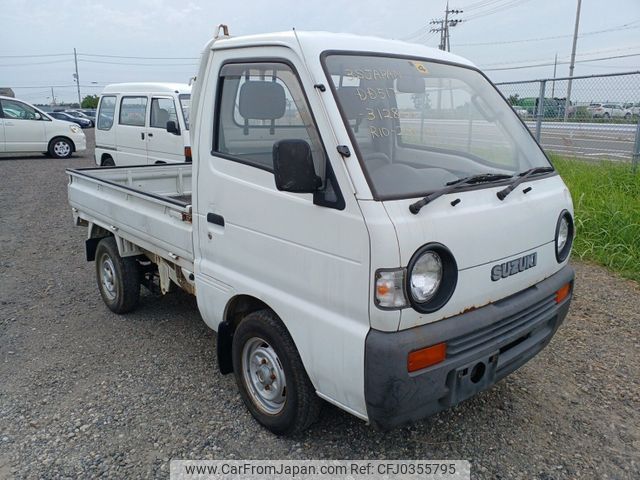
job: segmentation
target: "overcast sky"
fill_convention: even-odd
[[[436,47],[439,40],[436,35],[429,35],[429,20],[443,17],[446,0],[394,1],[390,0],[344,1],[324,0],[317,2],[286,0],[253,1],[249,0],[109,0],[0,0],[0,86],[13,87],[17,96],[33,103],[50,103],[52,84],[57,100],[73,101],[77,97],[73,83],[73,48],[77,48],[82,94],[98,93],[103,84],[130,81],[186,81],[194,74],[201,49],[220,22],[228,24],[233,35],[297,29],[355,33],[408,40]],[[470,59],[484,70],[553,62],[557,52],[559,61],[557,77],[567,75],[571,47],[577,0],[451,0],[450,7],[465,11],[456,17],[466,20],[451,30],[451,51]],[[581,75],[640,70],[640,53],[640,0],[583,0],[575,75]],[[553,76],[553,65],[531,68],[486,71],[495,82]],[[135,57],[176,57],[171,59],[120,58],[108,56]],[[583,61],[602,57],[622,57],[599,61]],[[544,36],[557,38],[533,41]]]

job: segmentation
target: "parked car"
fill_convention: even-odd
[[[388,429],[438,413],[488,389],[532,359],[549,343],[567,315],[572,296],[574,273],[569,261],[574,229],[571,194],[543,151],[502,96],[471,62],[438,49],[376,38],[318,32],[288,32],[212,39],[205,47],[193,93],[192,131],[194,163],[69,170],[68,194],[75,225],[87,227],[86,260],[95,261],[96,284],[107,309],[126,314],[138,305],[141,283],[164,293],[179,287],[195,296],[203,321],[216,332],[217,362],[222,374],[234,374],[243,401],[256,420],[276,434],[298,434],[317,419],[323,399],[373,425]],[[160,131],[164,114],[157,117],[158,129],[145,128],[155,94],[138,87],[116,87],[101,97],[98,128],[117,128],[118,137],[131,128],[130,144],[142,150],[152,143],[133,141]],[[442,122],[411,99],[428,93],[479,107],[451,109],[452,122]],[[487,410],[496,410],[506,389],[485,396]],[[566,367],[559,363],[537,380],[547,382]],[[191,382],[197,373],[182,370],[181,381]],[[85,316],[97,307],[87,300]],[[125,352],[143,360],[146,352]],[[102,123],[101,113],[118,122]],[[555,348],[572,348],[561,341]]]
[[[91,123],[91,127],[95,126],[94,125],[94,120],[87,115],[83,112],[79,110],[69,109],[71,110],[65,110],[64,113],[67,113],[72,116],[76,118],[82,118],[90,121]]]
[[[623,109],[624,108],[630,111],[633,116],[640,116],[640,102],[635,102],[637,103],[627,103],[623,105]]]
[[[92,120],[94,120],[94,123],[95,125],[96,109],[79,109],[78,111],[82,113]]]
[[[592,103],[587,107],[587,111],[590,113],[593,118],[602,118],[606,119],[611,118],[621,118],[630,119],[632,116],[632,112],[628,109],[619,104],[607,103],[608,104],[600,103]]]
[[[167,83],[125,83],[108,85],[100,95],[97,117],[95,160],[98,166],[113,166],[191,161],[191,155],[189,131],[189,108],[191,87],[187,84]]]
[[[75,124],[53,118],[48,114],[23,101],[9,97],[0,96],[0,152],[6,153],[29,152],[43,152],[57,158],[67,158],[74,152],[83,151],[86,147],[86,138],[81,129]]]
[[[93,126],[93,122],[89,119],[74,116],[66,112],[52,112],[48,114],[57,119],[75,123],[82,128],[89,128]]]

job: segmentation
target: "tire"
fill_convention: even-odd
[[[624,118],[626,119],[624,120],[628,120],[631,119],[631,115],[632,114],[628,113],[626,114],[625,114]]]
[[[49,155],[55,158],[63,159],[68,158],[71,156],[74,150],[74,146],[72,142],[68,139],[63,137],[56,137],[50,141],[48,151]]]
[[[96,279],[101,296],[107,307],[115,313],[122,314],[127,313],[135,309],[139,301],[140,291],[140,266],[134,258],[123,258],[119,255],[117,245],[114,237],[106,237],[99,242],[96,251],[95,259],[96,267]]]
[[[234,373],[241,396],[246,406],[257,421],[276,435],[296,435],[304,430],[317,420],[322,403],[309,379],[292,338],[278,317],[271,310],[261,310],[248,314],[241,322],[234,333],[232,345],[232,353]]]
[[[110,156],[106,156],[102,161],[101,166],[104,167],[114,167],[115,165],[115,163],[112,157]]]
[[[608,119],[610,118],[610,114],[608,113],[604,113],[603,116],[604,119]]]

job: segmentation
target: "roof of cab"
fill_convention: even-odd
[[[323,51],[348,51],[386,53],[394,55],[404,55],[474,66],[472,62],[462,57],[430,47],[424,45],[377,37],[340,33],[295,31],[240,36],[221,37],[210,42],[210,48],[219,49],[254,46],[276,45],[285,46],[299,50],[298,39],[306,56],[318,57]]]
[[[107,85],[101,93],[172,93],[187,94],[191,92],[191,86],[185,83],[174,83],[152,82],[133,82],[129,83],[119,83]]]

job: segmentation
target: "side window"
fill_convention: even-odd
[[[97,128],[101,130],[110,130],[113,124],[115,111],[116,101],[116,96],[103,96],[101,99],[97,116]]]
[[[20,102],[10,100],[2,99],[2,109],[4,113],[4,117],[13,119],[22,120],[32,120],[36,119],[36,110],[29,106]]]
[[[166,129],[167,122],[172,121],[178,125],[177,115],[174,100],[171,98],[153,98],[151,104],[151,112],[150,127]]]
[[[324,179],[325,154],[315,125],[301,86],[295,72],[285,63],[271,63],[231,64],[224,65],[220,74],[221,93],[219,97],[216,143],[213,150],[228,157],[269,171],[273,171],[272,153],[274,144],[280,140],[291,139],[304,140],[310,145],[317,175]]]
[[[122,97],[119,116],[119,124],[123,125],[138,126],[144,126],[145,124],[147,101],[147,97],[130,96],[128,97]]]

